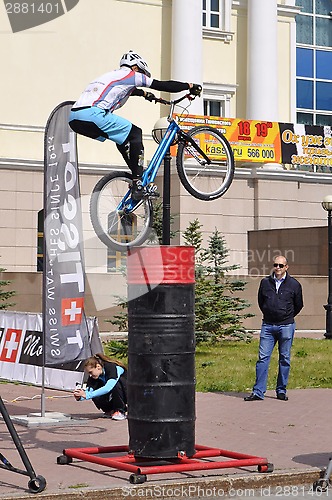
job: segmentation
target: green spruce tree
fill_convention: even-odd
[[[194,247],[195,251],[195,256],[197,260],[197,258],[202,249],[201,247],[203,239],[201,231],[202,224],[199,221],[197,217],[194,221],[189,224],[188,228],[184,231],[183,235],[185,242],[186,245],[189,245]]]
[[[202,243],[203,239],[201,229],[202,225],[197,218],[189,224],[188,228],[184,231],[183,236],[185,241],[185,245],[193,246],[195,250],[195,274],[196,280],[204,271],[204,267],[202,267],[202,254],[204,251],[202,248]]]
[[[249,307],[249,303],[236,294],[245,289],[246,282],[238,279],[229,272],[239,269],[239,265],[228,265],[229,251],[226,246],[225,240],[221,233],[216,229],[209,239],[207,249],[202,249],[202,240],[201,225],[196,218],[184,233],[185,242],[195,247],[196,263],[195,310],[195,329],[197,342],[204,341],[216,342],[226,337],[245,339],[250,338],[242,323],[243,319],[254,315],[244,311]]]

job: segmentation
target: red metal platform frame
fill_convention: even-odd
[[[258,466],[258,472],[273,472],[273,466],[266,458],[240,453],[222,449],[199,445],[195,445],[196,452],[193,456],[187,457],[185,453],[180,452],[177,458],[171,459],[141,458],[135,457],[133,453],[129,451],[129,447],[125,445],[119,446],[96,447],[84,448],[71,448],[63,450],[63,456],[58,457],[58,464],[66,464],[70,463],[72,458],[90,462],[120,470],[126,471],[131,473],[130,482],[144,482],[148,474],[160,474],[172,472],[180,472],[215,469],[247,467],[248,466]],[[225,461],[202,461],[213,457],[222,457],[230,459]],[[108,454],[111,453],[125,453],[127,454],[111,457],[100,457],[99,454]],[[167,462],[166,464],[150,465],[144,464],[144,462]]]

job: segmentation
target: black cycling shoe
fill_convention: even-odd
[[[142,184],[142,181],[139,179],[133,181],[132,190],[132,199],[135,201],[139,201],[143,199],[146,193],[146,189],[145,188]]]

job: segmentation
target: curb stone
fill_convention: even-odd
[[[243,495],[244,490],[253,490],[258,491],[264,488],[275,488],[279,486],[310,486],[321,477],[321,470],[317,468],[314,470],[296,470],[285,472],[262,473],[243,476],[212,477],[208,479],[198,478],[176,482],[170,480],[159,483],[146,481],[148,482],[138,485],[127,484],[122,487],[118,487],[106,489],[84,488],[77,488],[75,491],[67,489],[57,493],[40,493],[35,497],[42,500],[123,500],[126,498],[157,498],[163,500],[170,500],[174,498],[181,500],[198,498],[199,490],[209,492],[209,498],[216,498],[210,494],[213,492],[220,496],[226,495],[234,490],[238,490]],[[19,494],[15,494],[7,496],[1,496],[1,500],[27,500],[32,498],[31,492],[23,495]],[[231,494],[230,496],[234,497],[237,495]]]

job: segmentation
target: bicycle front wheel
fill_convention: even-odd
[[[234,175],[234,156],[230,145],[226,138],[216,129],[206,126],[199,126],[190,130],[180,138],[176,160],[178,174],[182,184],[189,193],[196,198],[207,201],[213,200],[218,198],[225,194],[232,182]]]
[[[133,211],[129,212],[125,210],[118,210],[119,205],[127,194],[132,184],[132,178],[130,174],[125,172],[113,172],[100,179],[93,190],[90,202],[90,216],[93,227],[98,238],[107,246],[115,250],[124,251],[133,246],[141,245],[148,238],[153,221],[152,212],[152,206],[149,199],[145,199],[138,203]]]

